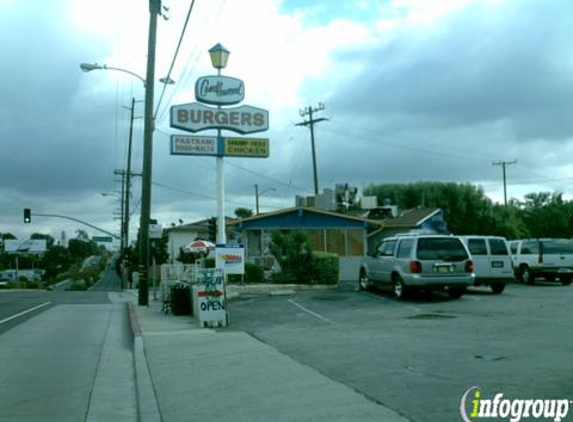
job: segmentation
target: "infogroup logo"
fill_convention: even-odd
[[[482,393],[479,387],[474,386],[468,389],[463,395],[461,399],[460,408],[461,415],[464,422],[474,422],[491,418],[496,418],[507,419],[511,422],[518,422],[525,418],[532,418],[542,420],[551,420],[555,422],[560,422],[568,415],[569,407],[573,401],[568,399],[506,399],[502,393],[496,393],[492,399],[487,399],[482,397]]]

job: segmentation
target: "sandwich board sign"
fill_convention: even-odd
[[[195,316],[200,323],[209,322],[219,322],[226,326],[227,320],[227,307],[224,283],[224,275],[223,270],[219,268],[211,269],[200,268],[198,272],[197,277],[197,283],[193,287],[193,308]]]

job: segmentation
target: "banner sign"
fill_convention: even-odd
[[[242,80],[226,76],[205,76],[197,79],[195,86],[195,94],[197,101],[209,104],[218,105],[233,105],[241,102],[244,98],[245,93],[243,81]]]
[[[269,138],[251,138],[229,137],[203,136],[179,135],[171,135],[171,144],[170,155],[190,155],[213,156],[228,156],[258,158],[267,158],[269,155]]]
[[[220,150],[218,139],[216,136],[199,136],[177,135],[171,135],[171,155],[198,155],[215,156],[220,155]]]
[[[269,156],[269,140],[264,138],[250,138],[226,137],[224,140],[224,155],[227,156],[245,157],[260,158],[265,158]]]
[[[7,253],[37,254],[39,254],[46,252],[47,248],[45,239],[34,239],[22,241],[23,240],[17,240],[12,239],[4,241],[4,251]]]
[[[259,132],[268,130],[269,124],[269,114],[267,110],[246,105],[230,108],[217,108],[209,107],[199,103],[188,103],[190,104],[176,105],[171,107],[170,126],[179,129],[190,132],[197,132],[209,129],[224,129],[243,134]]]
[[[215,250],[215,256],[216,268],[223,270],[225,274],[245,274],[245,250],[243,246],[225,246],[221,247],[217,246]]]

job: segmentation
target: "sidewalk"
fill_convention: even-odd
[[[133,306],[136,330],[140,326],[143,352],[139,359],[146,359],[156,402],[149,403],[153,398],[140,393],[139,401],[144,400],[148,410],[140,410],[142,419],[169,422],[199,421],[215,419],[219,422],[358,422],[369,421],[392,422],[408,422],[405,418],[387,408],[372,401],[354,390],[323,375],[311,367],[305,366],[245,333],[223,329],[215,330],[199,328],[191,317],[167,315],[161,312],[161,304],[150,297],[149,307]],[[146,381],[138,375],[138,383]]]

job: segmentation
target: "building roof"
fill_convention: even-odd
[[[403,211],[398,217],[392,218],[387,218],[380,221],[385,228],[411,228],[419,226],[429,219],[433,217],[442,210],[439,208],[416,208]]]
[[[203,219],[194,222],[180,225],[172,227],[165,229],[166,232],[177,232],[198,231],[196,230],[206,231],[208,228],[208,219]],[[234,218],[226,217],[227,226],[231,222],[235,220]]]
[[[312,207],[298,206],[260,214],[246,218],[234,220],[228,224],[232,225],[236,225],[240,228],[283,228],[304,227],[308,228],[331,227],[364,227],[368,225],[380,226],[382,222],[365,218],[329,211],[319,209]]]

